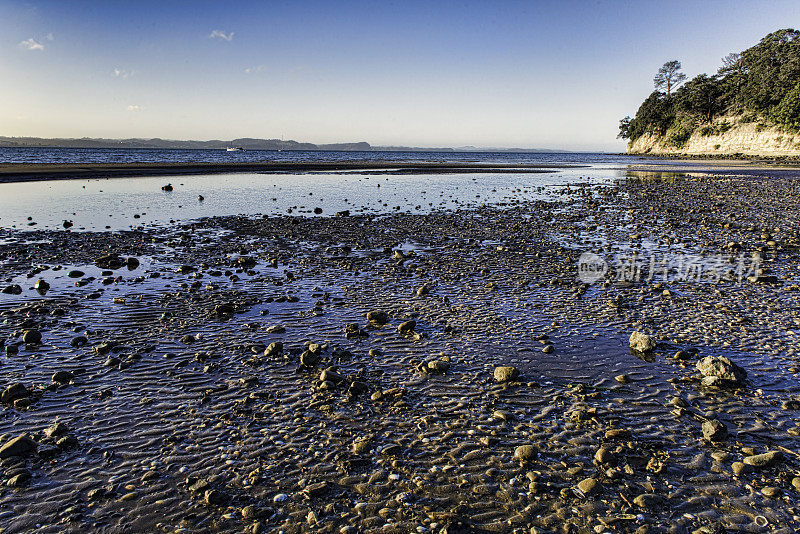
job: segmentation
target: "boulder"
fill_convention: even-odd
[[[730,384],[739,385],[743,384],[747,376],[746,371],[724,356],[707,356],[697,362],[696,367],[704,378],[703,382],[707,385],[721,385]]]
[[[644,353],[652,351],[656,346],[656,342],[654,338],[641,332],[634,331],[629,338],[629,347],[636,352]]]

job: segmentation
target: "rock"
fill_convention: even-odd
[[[50,284],[44,280],[43,279],[39,279],[34,285],[34,289],[38,292],[43,295],[50,289]]]
[[[427,296],[430,292],[430,287],[426,284],[424,284],[418,288],[415,293],[417,297],[422,297]]]
[[[40,331],[35,329],[26,330],[23,334],[23,343],[28,344],[37,345],[41,343],[42,339],[42,335]]]
[[[800,491],[800,477],[794,477],[791,482],[793,487],[796,489],[794,490]]]
[[[22,287],[16,284],[11,284],[13,285],[6,286],[2,291],[3,294],[20,295],[22,292]]]
[[[24,471],[8,479],[7,486],[12,487],[20,487],[28,485],[32,478],[30,472]]]
[[[585,479],[581,481],[577,484],[577,488],[583,495],[588,496],[592,494],[599,489],[599,485],[595,479],[590,477]]]
[[[29,392],[25,385],[21,383],[14,383],[6,388],[0,395],[0,400],[4,403],[11,403],[17,399],[24,398],[28,396]]]
[[[2,459],[17,456],[24,456],[35,452],[38,445],[36,441],[32,440],[29,436],[22,434],[17,437],[12,439],[4,444],[0,449],[0,459]]]
[[[265,329],[266,334],[277,334],[284,333],[286,330],[284,326],[282,325],[272,325]]]
[[[782,459],[782,455],[780,451],[770,451],[766,453],[748,456],[743,459],[743,462],[748,465],[758,468],[770,467],[777,463]]]
[[[405,335],[409,334],[413,332],[416,326],[416,321],[411,320],[401,323],[398,327],[398,331],[400,335]]]
[[[305,367],[312,367],[316,365],[320,361],[320,357],[319,353],[306,350],[301,354],[300,359],[300,363]]]
[[[528,462],[536,458],[537,454],[536,448],[532,445],[521,445],[516,448],[514,452],[514,458],[522,462]]]
[[[730,384],[741,385],[745,380],[747,375],[746,371],[734,363],[726,357],[707,356],[697,362],[696,367],[703,377],[714,377],[723,384]]]
[[[654,494],[642,494],[638,496],[633,500],[634,504],[639,507],[646,511],[651,511],[658,506],[663,503],[664,499],[662,496]]]
[[[264,356],[275,356],[281,354],[283,351],[283,342],[273,342],[264,350]]]
[[[366,317],[369,322],[378,325],[384,325],[388,323],[390,318],[388,314],[384,311],[378,310],[372,310],[366,314]]]
[[[507,382],[515,380],[519,377],[519,373],[518,369],[512,366],[499,366],[494,369],[493,376],[495,381],[500,383]]]
[[[53,374],[52,378],[52,382],[60,384],[69,384],[73,380],[74,376],[71,372],[63,370],[59,370]]]
[[[656,347],[656,343],[655,339],[648,335],[634,330],[629,339],[629,345],[631,349],[637,352],[644,353],[652,351]]]
[[[761,492],[765,497],[773,499],[780,497],[782,494],[781,488],[768,486],[761,489]]]
[[[615,377],[615,381],[616,381],[621,384],[627,384],[630,382],[630,378],[627,374],[623,374]]]
[[[208,505],[219,506],[225,505],[229,501],[229,496],[223,492],[215,489],[210,489],[205,492],[204,496],[204,500]]]
[[[69,431],[68,427],[65,423],[61,422],[57,422],[44,430],[45,435],[49,437],[59,437],[65,435]]]
[[[443,374],[448,371],[450,367],[450,363],[449,359],[443,358],[431,361],[428,361],[426,365],[426,372],[430,374]]]
[[[352,445],[352,452],[357,455],[366,454],[370,451],[372,447],[372,443],[370,438],[366,437],[364,438],[360,438],[354,441]]]
[[[705,440],[713,442],[724,441],[728,436],[728,431],[726,426],[718,420],[714,419],[710,420],[704,421],[702,425],[702,433]]]
[[[594,455],[594,459],[600,464],[608,464],[614,460],[614,456],[609,447],[603,446],[598,449]]]
[[[731,466],[732,471],[734,476],[738,477],[742,474],[748,472],[752,467],[742,462],[733,462]]]

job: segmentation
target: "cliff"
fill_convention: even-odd
[[[712,126],[696,128],[682,146],[667,142],[669,137],[647,133],[630,142],[626,151],[631,154],[676,155],[701,155],[718,156],[739,154],[751,156],[772,157],[800,156],[800,134],[788,132],[776,126],[770,126],[754,122],[742,122],[741,117],[728,117],[717,119]],[[731,125],[729,129],[722,131],[721,124]]]

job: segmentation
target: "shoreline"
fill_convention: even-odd
[[[526,173],[544,173],[567,168],[583,168],[588,166],[568,164],[540,164],[532,165],[508,164],[413,162],[331,162],[239,163],[139,163],[117,164],[94,163],[90,164],[0,164],[0,183],[66,179],[157,176],[238,173],[288,173],[376,171],[397,174],[499,173],[505,172]]]

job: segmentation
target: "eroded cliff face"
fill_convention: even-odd
[[[760,126],[755,122],[741,123],[738,117],[727,117],[723,119],[734,126],[722,133],[703,135],[700,128],[696,129],[686,143],[680,148],[666,145],[664,136],[646,134],[628,144],[627,153],[661,155],[674,154],[697,155],[728,155],[739,154],[755,156],[800,156],[800,134],[791,134],[777,128]]]

